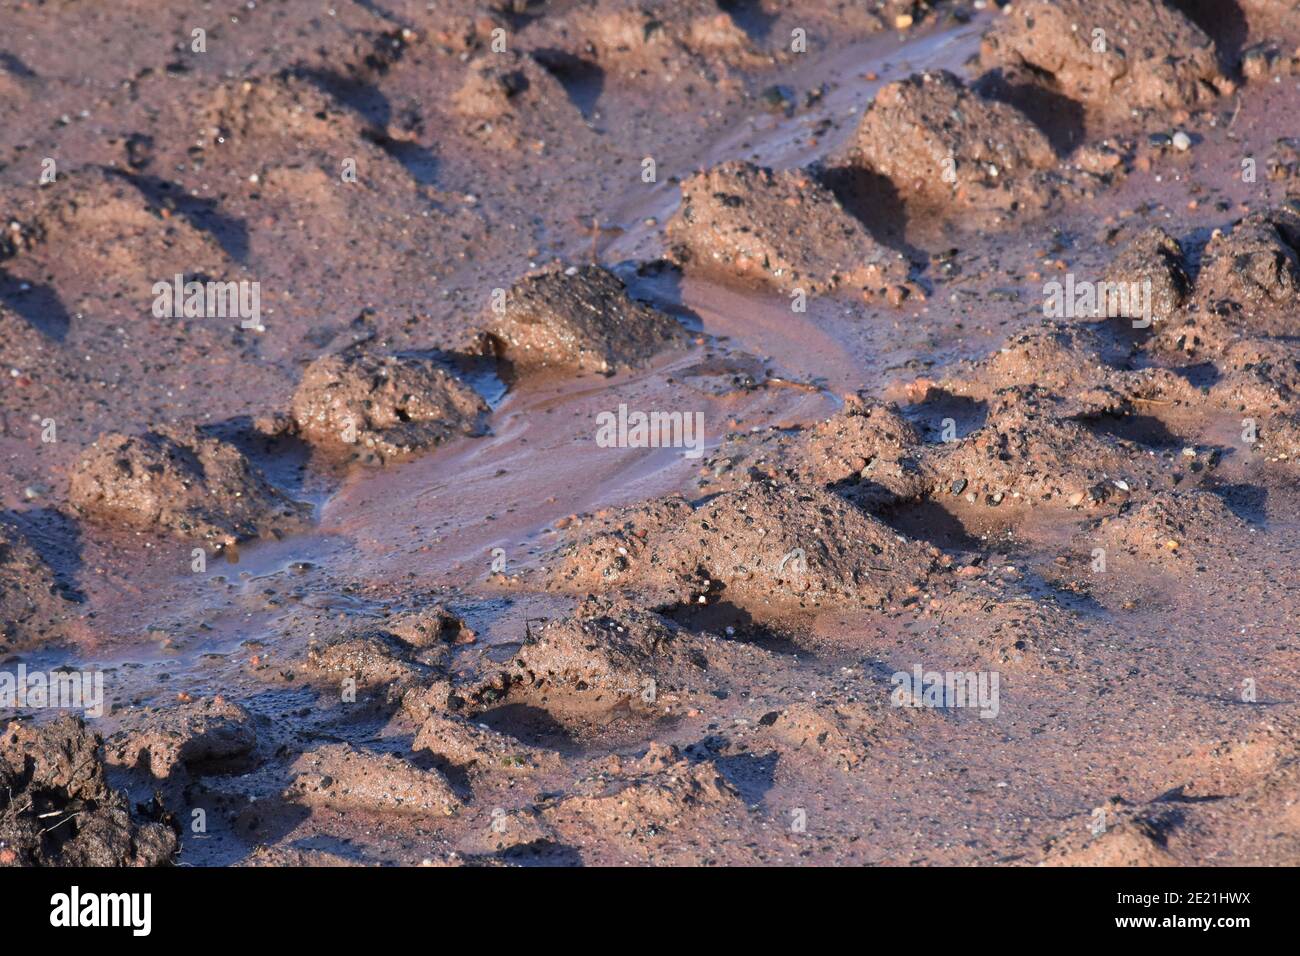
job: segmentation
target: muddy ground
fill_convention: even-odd
[[[1,709],[0,864],[260,865],[775,864],[1294,864],[1300,861],[1300,574],[1300,97],[1300,13],[1290,0],[1021,0],[1014,4],[817,0],[389,0],[383,3],[0,2],[0,675],[103,672],[104,712],[76,719],[36,704]],[[258,283],[258,311],[158,306],[177,274],[185,281]],[[900,693],[899,674],[968,672],[998,695],[982,702]],[[1105,282],[1150,282],[1151,298],[1097,309],[1073,292]],[[635,414],[676,414],[668,448],[637,441]]]

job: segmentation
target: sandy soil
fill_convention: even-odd
[[[1016,4],[754,0],[388,0],[381,2],[0,2],[0,675],[103,672],[104,714],[79,721],[27,700],[0,738],[0,864],[374,865],[685,864],[1294,864],[1300,861],[1300,575],[1300,151],[1290,121],[1300,106],[1300,14],[1288,0],[1017,0]],[[178,274],[184,282],[257,283],[256,313],[157,303]],[[969,674],[973,699],[909,688],[912,674]],[[1101,283],[1147,284],[1151,296],[1093,306]],[[636,416],[674,415],[652,444]]]

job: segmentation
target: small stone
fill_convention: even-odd
[[[962,478],[952,482],[951,487],[951,494],[958,497],[966,488],[968,483],[966,479]]]
[[[1191,143],[1190,137],[1184,132],[1178,131],[1173,136],[1172,141],[1174,148],[1181,152],[1184,152],[1190,149]]]

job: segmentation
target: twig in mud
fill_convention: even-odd
[[[589,223],[578,217],[573,217],[573,222],[587,235],[591,236],[591,264],[598,264],[598,241],[603,237],[614,237],[622,234],[624,230],[620,227],[615,226],[609,227],[601,227],[598,218],[593,216]]]
[[[53,826],[45,829],[41,830],[38,836],[43,836],[48,833],[49,833],[78,816],[81,815],[82,810],[73,813]]]
[[[1237,119],[1241,108],[1241,100],[1238,96],[1234,110],[1226,129],[1231,130]]]

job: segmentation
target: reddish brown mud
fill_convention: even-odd
[[[1296,797],[1300,512],[1300,233],[1293,117],[1300,99],[1300,24],[1284,2],[996,3],[547,2],[231,3],[202,9],[169,0],[98,5],[0,0],[0,509],[0,675],[102,673],[103,711],[78,724],[36,698],[0,707],[0,864],[1124,864],[1295,864],[1300,858]],[[174,283],[257,283],[258,314],[214,308]]]

